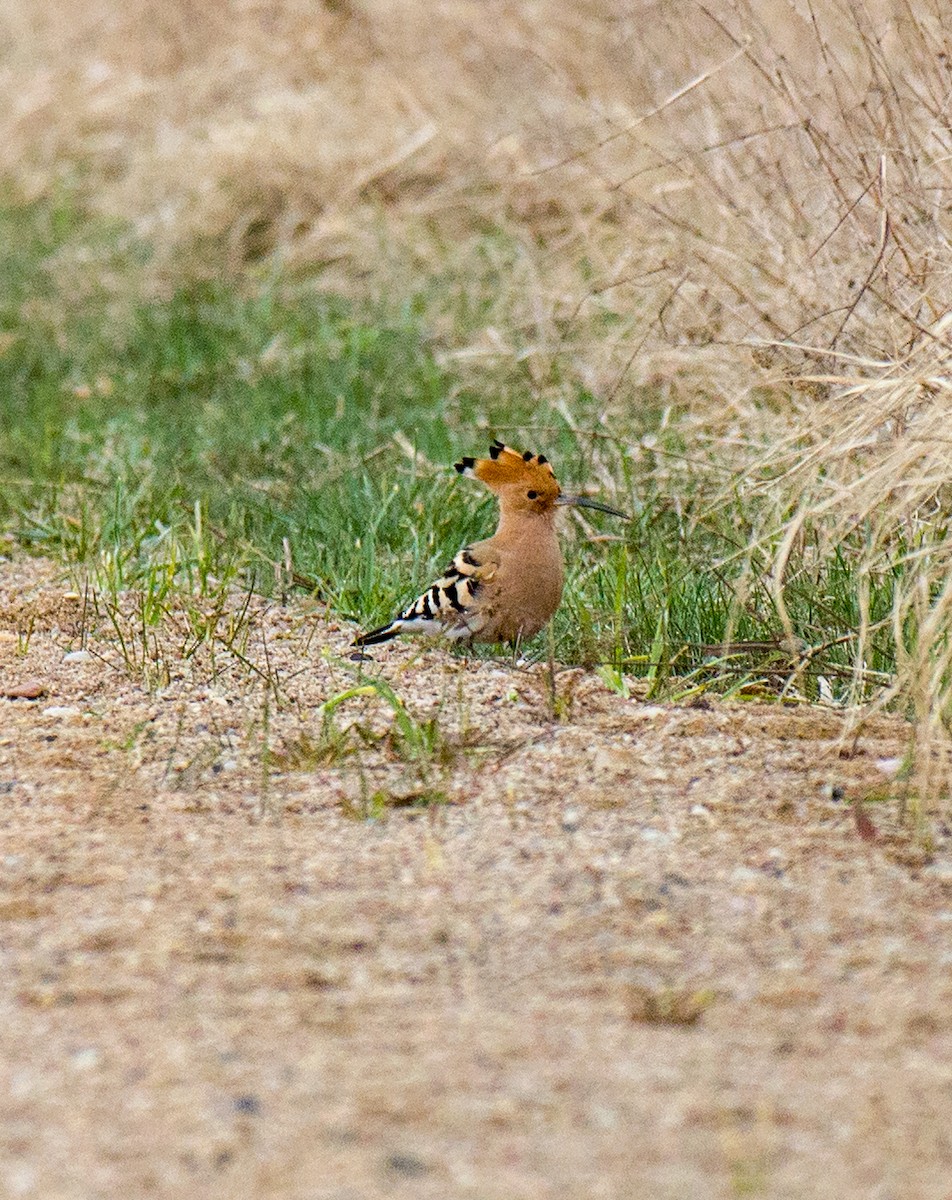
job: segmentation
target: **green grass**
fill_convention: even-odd
[[[564,661],[609,665],[618,673],[646,674],[663,691],[676,676],[680,692],[765,680],[771,687],[792,675],[788,655],[739,653],[711,665],[722,639],[773,642],[784,632],[762,572],[772,543],[748,551],[754,532],[768,523],[766,503],[750,492],[711,504],[712,486],[702,468],[658,469],[684,457],[684,435],[650,392],[636,397],[624,427],[603,428],[597,398],[567,383],[557,384],[562,403],[554,408],[517,362],[487,376],[484,392],[437,360],[413,298],[401,309],[356,308],[308,283],[275,275],[253,284],[201,283],[158,300],[124,300],[96,285],[105,267],[133,281],[146,251],[116,230],[91,227],[68,208],[6,206],[0,217],[0,524],[23,547],[90,567],[105,594],[142,590],[142,625],[158,621],[171,594],[214,595],[231,586],[271,591],[295,585],[321,595],[342,618],[368,625],[384,620],[428,583],[462,544],[492,532],[492,499],[451,470],[457,455],[480,451],[492,435],[547,452],[570,487],[597,477],[618,482],[606,499],[634,512],[629,526],[598,515],[589,524],[612,541],[570,536],[567,594],[556,622],[556,653]],[[815,691],[817,672],[846,688],[859,609],[849,545],[831,555],[794,561],[784,598],[798,637],[816,651],[797,683]],[[58,283],[61,256],[79,243],[88,249],[87,285],[76,295]],[[870,600],[873,622],[890,613],[893,578],[886,569]],[[886,673],[894,667],[887,639],[871,639],[865,667]]]

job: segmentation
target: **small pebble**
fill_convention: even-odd
[[[65,663],[73,663],[86,662],[91,660],[92,656],[88,650],[80,649],[81,650],[72,651],[65,654],[62,661]]]
[[[578,810],[574,808],[567,808],[563,813],[561,819],[561,824],[564,831],[573,832],[579,828],[580,822],[580,815]]]
[[[34,700],[45,694],[46,688],[40,680],[32,679],[21,683],[4,687],[2,695],[10,699],[21,699]]]
[[[67,718],[81,715],[78,707],[72,706],[50,706],[42,710],[42,715],[55,718]]]
[[[77,1070],[88,1070],[98,1065],[101,1057],[99,1051],[94,1047],[85,1047],[74,1052],[71,1057],[73,1067]]]
[[[389,1170],[407,1177],[420,1177],[428,1172],[427,1164],[420,1158],[414,1154],[397,1152],[389,1155],[386,1161],[386,1165]]]
[[[7,1187],[11,1196],[35,1194],[36,1184],[36,1172],[33,1167],[26,1163],[21,1162],[17,1163],[11,1162],[5,1169],[4,1173]]]

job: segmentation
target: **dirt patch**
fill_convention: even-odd
[[[543,673],[396,646],[363,667],[348,660],[350,634],[307,605],[235,601],[225,613],[171,605],[158,624],[143,626],[140,597],[104,600],[44,562],[0,563],[0,691],[40,680],[39,699],[0,699],[0,1071],[0,1193],[16,1197],[174,1196],[563,1198],[724,1196],[948,1198],[952,1164],[948,1117],[952,1095],[952,868],[947,831],[937,824],[928,851],[901,831],[892,806],[868,803],[876,840],[860,837],[850,799],[877,793],[906,744],[905,724],[882,716],[860,727],[836,710],[716,704],[687,708],[621,698],[579,671],[559,675],[564,720],[549,720]],[[380,674],[405,708],[371,683]]]

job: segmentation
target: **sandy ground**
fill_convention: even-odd
[[[549,720],[540,671],[388,648],[365,668],[382,674],[406,700],[423,758],[391,731],[394,712],[377,694],[342,700],[329,731],[317,706],[360,682],[344,656],[349,635],[303,603],[250,605],[247,629],[228,646],[243,600],[193,637],[200,614],[171,610],[142,643],[135,596],[113,612],[47,563],[0,561],[0,692],[34,681],[45,690],[37,699],[0,699],[0,1195],[48,1200],[153,1196],[367,1199],[385,1197],[556,1200],[759,1196],[947,1200],[952,1196],[952,871],[949,831],[936,819],[930,853],[899,829],[891,805],[867,804],[878,835],[861,838],[849,799],[882,788],[884,764],[902,754],[907,731],[900,720],[880,717],[854,733],[845,714],[825,709],[716,703],[687,708],[619,697],[579,671],[559,675],[565,719]]]

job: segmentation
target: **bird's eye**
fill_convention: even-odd
[[[527,498],[531,500],[537,499],[538,495],[537,491],[531,490],[527,492]]]

